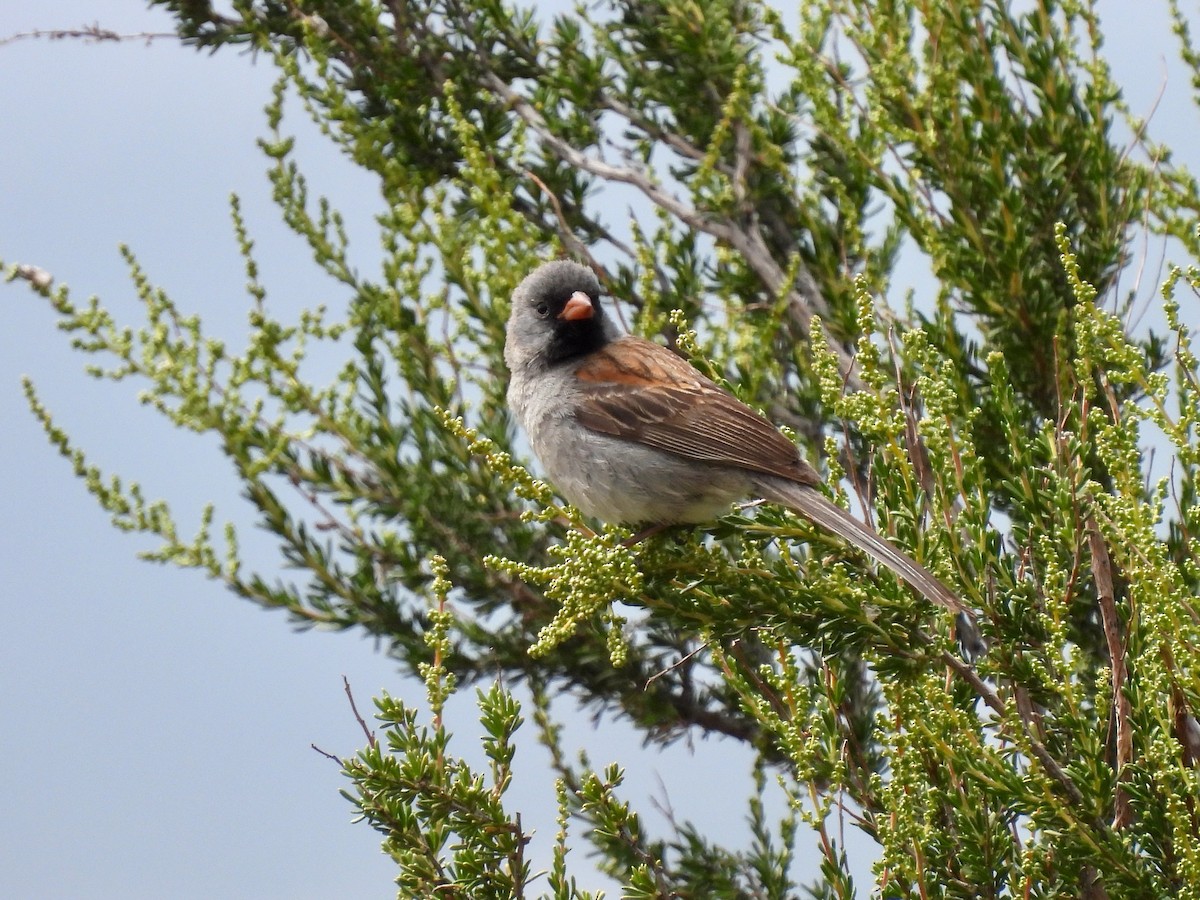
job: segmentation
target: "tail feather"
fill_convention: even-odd
[[[758,488],[768,500],[787,506],[866,553],[933,602],[960,613],[965,612],[966,608],[956,595],[930,572],[883,538],[869,527],[827,499],[813,487],[779,479],[768,479],[759,483]]]

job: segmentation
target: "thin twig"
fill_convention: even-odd
[[[1132,819],[1130,798],[1123,784],[1127,776],[1126,768],[1132,760],[1131,704],[1124,690],[1128,675],[1124,643],[1116,604],[1111,559],[1094,515],[1088,515],[1086,527],[1092,560],[1092,567],[1106,642],[1109,650],[1113,697],[1112,704],[1116,733],[1116,768],[1117,782],[1114,798],[1113,829],[1120,829],[1128,825]]]
[[[648,678],[644,685],[643,690],[648,689],[651,684],[659,678],[681,666],[689,660],[708,647],[708,642],[703,642],[690,652],[669,666],[657,672]]]
[[[373,749],[377,746],[377,741],[374,732],[370,730],[365,721],[359,712],[347,677],[343,675],[344,690],[348,699],[355,718],[366,737],[369,745]]]
[[[559,233],[567,244],[569,249],[576,253],[586,256],[595,268],[596,264],[594,259],[588,251],[586,246],[574,233],[565,215],[558,196],[548,187],[542,179],[529,169],[525,169],[523,174],[537,185],[549,200],[554,210],[559,226]]]
[[[339,757],[334,754],[324,750],[316,745],[315,743],[310,743],[310,748],[326,758],[337,763],[340,766],[344,765],[344,761]]]
[[[149,32],[121,33],[101,27],[97,22],[92,24],[73,29],[39,29],[16,33],[0,39],[0,47],[20,41],[44,39],[49,40],[79,39],[87,43],[142,41],[148,44],[156,40],[169,39],[179,40],[179,35],[173,32]]]

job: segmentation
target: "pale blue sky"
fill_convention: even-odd
[[[338,770],[308,745],[346,755],[363,743],[340,688],[346,674],[364,708],[380,689],[418,701],[422,692],[357,635],[293,634],[280,614],[262,612],[195,574],[138,562],[134,554],[149,542],[114,531],[26,411],[17,378],[30,374],[60,423],[105,469],[140,480],[149,496],[169,498],[186,532],[206,499],[218,501],[218,515],[246,518],[235,481],[211,439],[176,432],[135,401],[133,388],[88,380],[46,306],[18,285],[0,287],[0,516],[4,537],[0,560],[0,805],[0,896],[15,898],[391,897],[393,869],[369,827],[353,824]],[[228,194],[240,193],[274,303],[312,306],[328,285],[307,271],[308,251],[279,223],[255,144],[274,71],[235,51],[201,55],[165,40],[152,46],[23,41],[0,46],[0,260],[37,264],[73,287],[77,301],[95,293],[126,322],[139,320],[117,244],[130,244],[150,274],[185,310],[198,312],[214,329],[236,332],[245,310],[242,270],[228,222]],[[673,807],[712,823],[744,815],[739,786],[725,799],[715,789],[744,777],[747,758],[720,741],[701,742],[687,764],[637,751],[638,736],[611,726],[595,736],[584,722],[572,731],[599,765],[615,759],[635,763],[630,798],[658,790],[660,776]],[[1107,47],[1135,110],[1149,111],[1169,68],[1175,67],[1153,133],[1182,151],[1194,146],[1197,118],[1173,57],[1162,9],[1115,1],[1100,6],[1113,20]],[[94,22],[122,32],[170,30],[168,17],[134,2],[4,0],[0,35]],[[296,117],[292,126],[307,134],[302,159],[315,187],[341,206],[365,253],[375,252],[370,217],[379,204],[372,182],[321,144]],[[553,828],[538,750],[521,756],[520,802],[547,840]],[[462,737],[473,735],[470,696],[454,710]],[[249,553],[270,566],[270,544],[245,534]]]

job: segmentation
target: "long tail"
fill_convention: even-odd
[[[864,552],[883,565],[931,601],[959,613],[966,613],[966,608],[956,595],[931,573],[867,526],[828,500],[813,487],[773,478],[763,480],[757,487],[768,500],[790,507]]]

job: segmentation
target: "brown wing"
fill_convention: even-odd
[[[585,398],[575,416],[588,429],[651,446],[680,456],[775,475],[806,484],[818,484],[819,476],[799,455],[795,447],[774,426],[667,349],[638,337],[624,336],[592,354],[576,371]]]

